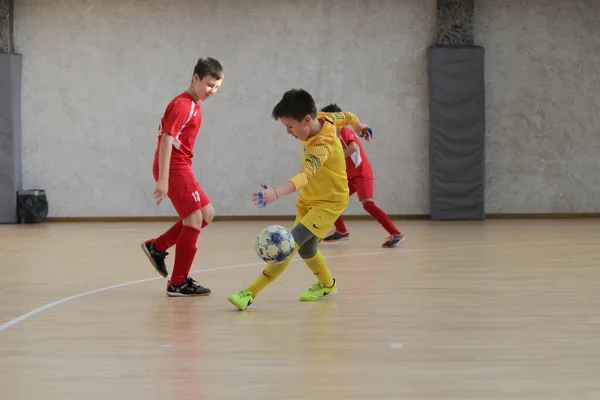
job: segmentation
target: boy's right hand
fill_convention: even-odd
[[[253,194],[252,200],[255,205],[259,207],[264,207],[269,204],[273,202],[279,198],[278,194],[276,190],[270,186],[265,184],[261,184],[264,190]]]
[[[168,191],[168,181],[164,180],[158,180],[156,188],[154,192],[154,198],[158,201],[156,202],[157,206],[162,202],[167,195]]]

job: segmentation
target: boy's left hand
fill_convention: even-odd
[[[369,142],[372,137],[373,139],[373,131],[367,124],[361,123],[360,122],[359,127],[360,131],[359,136]]]
[[[156,188],[153,194],[157,205],[160,205],[163,200],[167,197],[168,191],[168,181],[159,179],[157,183]]]
[[[260,185],[265,189],[254,194],[252,199],[255,205],[259,207],[265,207],[266,205],[271,203],[278,199],[278,195],[275,189],[268,185],[264,184]]]

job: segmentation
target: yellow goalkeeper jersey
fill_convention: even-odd
[[[337,128],[349,125],[355,126],[361,122],[357,116],[349,112],[329,113],[319,112],[316,118],[324,124],[319,133],[302,142],[304,149],[302,170],[290,180],[299,192],[299,200],[310,206],[324,207],[331,209],[343,209],[347,206],[349,199],[349,193],[346,170],[344,151],[337,134]]]

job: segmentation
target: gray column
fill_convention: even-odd
[[[429,102],[430,120],[429,145],[430,208],[432,220],[485,220],[485,115],[484,48],[473,44],[474,0],[437,0],[437,43],[429,48]]]
[[[474,13],[474,0],[438,0],[437,22],[437,45],[473,45]]]
[[[22,56],[18,54],[0,52],[0,223],[17,223],[17,192],[22,189],[21,116],[21,80]]]
[[[13,16],[12,12],[13,8],[13,0],[0,0],[0,53],[8,53],[13,52]]]

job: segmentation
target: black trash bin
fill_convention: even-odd
[[[17,212],[20,224],[26,224],[41,223],[46,219],[48,212],[48,202],[46,196],[45,190],[41,189],[32,189],[28,190],[17,191]]]

